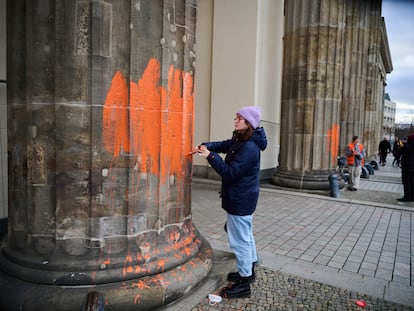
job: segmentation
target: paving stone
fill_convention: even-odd
[[[356,300],[364,300],[367,304],[367,310],[386,310],[405,311],[414,310],[414,308],[400,304],[387,301],[353,291],[350,291],[313,281],[274,271],[263,267],[256,268],[256,281],[251,287],[251,298],[229,299],[223,299],[222,302],[215,304],[214,306],[210,305],[207,297],[201,300],[199,304],[191,308],[191,311],[200,311],[221,310],[225,311],[270,310],[357,310]],[[222,285],[216,293],[217,294],[222,287],[227,286],[227,283]]]
[[[401,204],[396,199],[401,197],[400,170],[393,172],[393,168],[386,166],[368,180],[361,180],[361,187],[356,193],[342,189],[340,198],[336,199],[289,189],[281,189],[271,185],[263,184],[254,222],[254,229],[257,247],[267,266],[259,267],[257,281],[252,287],[252,297],[248,299],[223,300],[223,302],[210,308],[205,298],[195,310],[355,310],[355,299],[365,299],[368,303],[367,310],[414,310],[414,204]],[[228,248],[227,241],[222,228],[226,214],[220,207],[221,203],[217,195],[218,184],[210,187],[216,187],[210,198],[207,190],[198,188],[193,193],[194,204],[192,210],[194,222],[199,230],[213,245]],[[203,200],[198,201],[197,194],[203,192]],[[398,186],[397,192],[392,183]],[[386,191],[380,189],[395,189]]]

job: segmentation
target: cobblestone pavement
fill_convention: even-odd
[[[252,295],[250,299],[224,300],[216,305],[210,306],[206,297],[190,310],[356,310],[355,300],[362,299],[368,303],[367,310],[414,310],[414,203],[402,204],[395,200],[402,196],[399,168],[388,165],[375,172],[369,179],[361,180],[361,188],[355,192],[350,192],[345,188],[340,191],[340,198],[330,198],[328,193],[313,194],[277,188],[263,184],[257,210],[254,215],[254,231],[257,247],[261,262],[256,283],[252,286]],[[194,221],[198,229],[209,241],[214,249],[229,251],[223,228],[225,213],[220,207],[220,200],[218,196],[219,184],[195,181],[192,192],[193,198],[192,212]]]
[[[204,298],[199,304],[190,310],[194,311],[225,310],[249,310],[253,311],[280,310],[358,310],[357,301],[364,301],[367,305],[364,310],[414,310],[413,308],[399,304],[386,301],[366,295],[313,281],[274,271],[260,266],[257,270],[257,281],[251,288],[252,293],[250,298],[236,299],[223,299],[223,301],[214,305],[210,305],[208,298]]]

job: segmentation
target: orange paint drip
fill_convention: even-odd
[[[175,70],[173,66],[170,66],[168,77],[168,88],[162,104],[164,108],[168,113],[164,119],[162,138],[162,151],[161,170],[160,174],[162,184],[169,175],[182,175],[182,159],[184,154],[183,145],[183,136],[182,132],[183,120],[183,108],[181,76],[181,70]]]
[[[331,129],[328,130],[327,137],[327,150],[331,157],[331,163],[332,163],[336,164],[336,160],[338,155],[339,149],[339,133],[340,129],[339,125],[335,124],[334,124]]]
[[[131,150],[134,155],[139,155],[139,168],[141,172],[159,174],[159,163],[161,136],[161,89],[158,85],[160,78],[160,65],[157,60],[151,59],[143,74],[142,79],[136,84],[132,82],[130,84],[131,98],[130,102],[131,110]]]
[[[134,304],[141,304],[141,296],[138,294],[137,294],[134,299]]]
[[[184,153],[187,154],[191,152],[193,144],[194,120],[194,87],[193,78],[190,73],[184,73],[183,98],[183,116],[184,114],[183,123],[183,131],[184,149],[185,147]]]
[[[104,104],[103,113],[103,139],[105,148],[115,156],[119,156],[121,150],[129,152],[128,120],[128,91],[125,79],[121,73],[117,72],[113,79]]]

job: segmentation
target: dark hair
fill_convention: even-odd
[[[246,141],[249,140],[253,133],[253,130],[251,126],[250,126],[244,131],[234,131],[233,136],[234,139],[242,141]]]
[[[356,136],[356,135],[352,137],[352,141],[354,141],[360,137],[358,136]]]

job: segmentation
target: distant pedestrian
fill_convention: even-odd
[[[401,149],[401,156],[402,180],[404,192],[404,196],[396,200],[410,202],[414,201],[414,133],[407,136],[407,141]]]
[[[347,164],[349,168],[349,191],[355,191],[359,188],[360,178],[362,170],[362,166],[364,165],[364,160],[365,154],[364,145],[360,144],[358,136],[353,136],[352,141],[346,148]]]
[[[235,298],[250,297],[250,283],[254,282],[255,278],[254,266],[258,259],[252,228],[253,216],[257,204],[259,192],[260,154],[267,147],[267,139],[263,128],[259,126],[261,112],[259,107],[253,106],[247,106],[238,110],[234,120],[235,129],[231,139],[217,142],[206,142],[192,150],[206,159],[212,167],[222,178],[221,196],[222,200],[222,207],[227,213],[226,231],[230,247],[235,253],[238,272],[229,273],[227,279],[234,284],[229,287],[223,288],[221,295],[227,298]],[[222,153],[226,154],[224,161],[217,153]]]
[[[394,158],[392,165],[396,164],[399,168],[400,165],[401,155],[401,149],[403,145],[403,143],[401,139],[397,138],[396,139],[393,145],[393,150],[392,150]]]
[[[383,166],[385,166],[388,153],[391,153],[391,145],[387,138],[385,136],[384,139],[379,143],[378,150],[380,157],[380,164]]]

